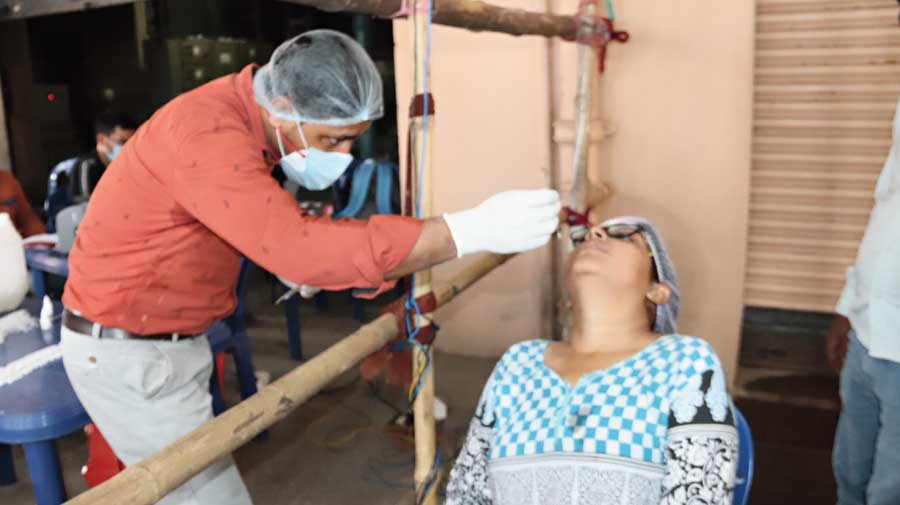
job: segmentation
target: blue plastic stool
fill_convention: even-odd
[[[748,501],[753,478],[754,462],[754,448],[752,436],[748,423],[735,405],[733,412],[736,423],[739,439],[739,450],[737,475],[733,498],[733,505],[746,505]]]
[[[53,440],[46,440],[28,444],[25,448],[25,455],[33,485],[33,489],[36,503],[40,505],[47,504],[59,504],[67,501],[63,477],[58,454]]]
[[[41,367],[14,383],[0,388],[0,404],[4,407],[0,419],[0,474],[7,478],[14,477],[9,445],[22,445],[32,484],[35,501],[38,505],[57,505],[67,500],[59,459],[55,445],[55,440],[83,428],[90,420],[77,398],[67,377],[61,361],[55,361]],[[44,347],[48,344],[44,332],[37,327],[18,332],[0,345],[0,363],[6,364],[10,360]],[[38,315],[40,304],[38,298],[29,298],[24,305],[32,316]],[[54,321],[53,335],[58,335],[60,321]],[[40,390],[40,395],[30,394]]]
[[[17,481],[12,457],[11,446],[4,444],[0,444],[0,486],[13,484]]]

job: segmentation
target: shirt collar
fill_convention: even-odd
[[[259,105],[256,103],[253,88],[253,77],[254,73],[259,66],[255,64],[249,64],[238,74],[235,83],[237,91],[249,119],[251,131],[254,137],[259,141],[261,150],[269,154],[270,159],[277,161],[280,157],[274,149],[268,145],[265,135],[265,131]]]

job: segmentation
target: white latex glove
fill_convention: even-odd
[[[542,246],[548,242],[559,225],[559,213],[561,209],[560,197],[557,191],[548,189],[539,190],[520,190],[498,193],[472,209],[443,215],[457,248],[458,256],[481,251],[486,251],[504,254],[522,252]]]
[[[306,299],[310,299],[316,295],[322,289],[317,287],[308,285],[299,285],[281,277],[276,276],[280,282],[281,282],[291,289],[274,302],[279,304],[291,298],[294,294],[299,293],[302,298]]]

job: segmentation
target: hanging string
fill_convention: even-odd
[[[431,319],[424,316],[416,300],[415,293],[415,275],[410,280],[410,290],[405,304],[407,309],[406,326],[408,338],[404,346],[412,346],[419,350],[423,359],[419,360],[419,365],[414,371],[408,395],[410,406],[416,401],[432,364],[430,345],[423,344],[416,339],[423,329],[421,322],[425,319],[432,328],[432,338],[437,334],[438,328]],[[422,132],[420,150],[419,165],[417,171],[417,182],[414,186],[418,192],[415,207],[415,217],[422,219],[422,204],[423,194],[422,187],[425,175],[426,157],[428,141],[428,128],[430,104],[428,85],[430,78],[431,35],[434,9],[433,0],[427,0],[426,44],[424,61],[422,90],[423,100]],[[441,452],[438,450],[428,475],[420,487],[415,490],[415,501],[417,505],[423,503],[436,489],[441,479]],[[413,18],[414,31],[419,29]],[[418,17],[418,9],[415,9],[413,15]]]
[[[436,452],[435,459],[429,473],[429,477],[416,492],[416,505],[422,504],[433,491],[436,491],[436,485],[439,481],[441,475],[440,466],[442,462],[442,455],[439,448]]]
[[[433,0],[428,0],[426,31],[426,43],[423,73],[422,93],[423,97],[423,123],[421,139],[420,152],[419,165],[417,169],[417,182],[415,186],[417,193],[415,217],[422,219],[422,201],[423,195],[422,186],[425,174],[425,166],[428,138],[429,102],[429,94],[428,85],[430,77],[431,31],[433,16]],[[415,298],[415,277],[413,276],[410,282],[410,289],[406,303],[406,308],[414,314],[411,323],[408,316],[406,321],[408,338],[406,345],[416,347],[422,354],[424,358],[418,368],[414,372],[408,395],[410,404],[414,403],[421,389],[423,381],[431,367],[431,359],[429,347],[419,342],[416,338],[422,330],[421,321],[423,319],[421,310]],[[438,328],[429,320],[435,333]],[[413,16],[418,16],[418,10],[414,10]],[[414,19],[414,30],[418,29]],[[419,37],[414,37],[415,41]]]

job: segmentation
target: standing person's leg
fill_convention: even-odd
[[[847,355],[840,381],[840,393],[842,401],[842,408],[836,434],[833,455],[833,468],[838,490],[838,505],[866,505],[866,493],[872,473],[876,442],[879,426],[879,405],[872,386],[872,382],[864,368],[864,361],[868,356],[868,352],[851,331]]]
[[[880,429],[875,450],[874,467],[867,491],[867,505],[893,505],[900,504],[900,363],[869,357],[864,368],[872,378],[875,393],[879,401],[881,410],[880,421]]]
[[[120,459],[127,465],[132,465],[166,447],[213,417],[210,394],[208,390],[212,367],[212,356],[206,338],[187,339],[178,342],[98,339],[63,328],[61,343],[65,368],[75,391],[86,410]],[[171,493],[158,503],[168,505],[246,505],[251,503],[248,493],[230,456],[214,464]]]

